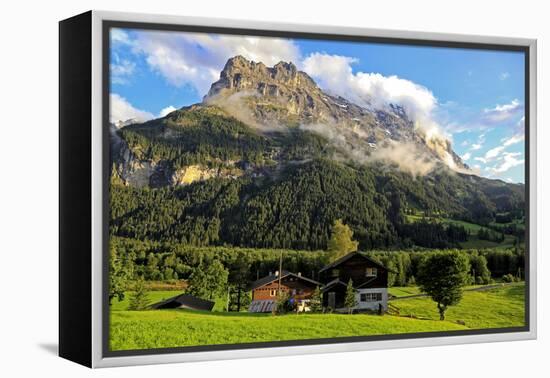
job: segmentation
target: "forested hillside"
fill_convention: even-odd
[[[219,82],[214,84],[206,102],[177,110],[161,118],[112,130],[112,168],[110,198],[111,235],[127,238],[179,243],[195,246],[228,246],[309,250],[325,250],[331,226],[339,218],[352,229],[361,250],[423,247],[430,248],[459,248],[472,239],[508,244],[521,242],[525,201],[524,186],[475,176],[468,171],[448,143],[438,146],[413,126],[401,108],[395,107],[389,112],[369,110],[323,93],[311,79],[291,65],[280,64],[273,68],[259,67],[239,57],[228,62]],[[404,169],[401,160],[372,158],[385,145],[392,147],[407,145],[411,154],[399,157],[410,165],[429,163],[432,168],[424,174]],[[243,98],[241,91],[258,85],[258,93]],[[441,156],[452,156],[457,171],[446,165]],[[238,93],[240,97],[229,110],[226,102]],[[329,134],[317,121],[332,122]],[[263,81],[269,83],[271,89],[261,90]],[[243,81],[243,75],[247,73],[252,76]]]

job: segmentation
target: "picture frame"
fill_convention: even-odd
[[[536,105],[537,65],[536,40],[515,38],[447,34],[314,25],[278,24],[248,21],[97,11],[90,11],[60,22],[59,83],[60,170],[59,293],[59,356],[89,367],[104,367],[306,354],[520,340],[536,339],[536,292],[537,156]],[[525,289],[525,324],[521,326],[463,330],[336,337],[153,348],[147,349],[111,350],[109,344],[110,309],[109,284],[109,219],[110,205],[109,200],[111,159],[109,126],[112,122],[110,115],[110,32],[114,27],[180,33],[206,33],[332,41],[462,49],[518,52],[524,55],[525,213],[525,249],[523,273]],[[280,269],[271,282],[278,283],[274,290],[280,290],[284,270]],[[375,269],[383,272],[384,266],[367,267],[370,276],[376,276]],[[301,280],[302,275],[295,272],[288,276]],[[371,298],[371,294],[362,293],[362,299]]]

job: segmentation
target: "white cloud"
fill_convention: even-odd
[[[134,38],[131,42],[133,52],[137,54],[143,54],[147,63],[153,71],[157,72],[170,84],[177,87],[190,85],[196,89],[199,95],[205,95],[213,82],[219,79],[219,74],[228,59],[236,55],[241,55],[250,60],[262,62],[267,65],[273,65],[282,60],[295,62],[299,61],[299,49],[292,41],[279,38],[220,35],[213,35],[201,33],[180,33],[161,31],[139,31],[134,33]]]
[[[130,44],[131,42],[129,37],[127,33],[122,29],[116,28],[114,28],[110,30],[110,37],[111,43],[116,44]]]
[[[482,148],[482,144],[480,143],[474,143],[476,144],[472,144],[471,149],[472,150],[478,150]]]
[[[502,81],[508,79],[510,76],[509,72],[503,72],[499,75],[499,79]]]
[[[121,60],[116,57],[115,62],[110,64],[110,76],[112,83],[119,84],[128,84],[128,77],[134,73],[136,65],[135,63],[125,59]]]
[[[511,137],[507,138],[506,138],[502,140],[503,144],[504,148],[505,147],[519,143],[523,141],[524,141],[525,137],[524,134],[516,134]]]
[[[513,99],[510,103],[502,105],[497,104],[494,108],[488,108],[484,109],[484,113],[483,118],[486,122],[495,123],[506,121],[523,111],[523,107],[520,103],[518,99]]]
[[[162,109],[159,114],[159,117],[163,117],[176,110],[177,110],[174,106],[170,105]]]
[[[514,167],[524,164],[524,159],[518,158],[523,154],[519,152],[507,152],[503,154],[503,158],[500,160],[498,164],[492,167],[487,168],[488,171],[492,173],[497,174],[503,173]]]
[[[485,160],[488,161],[490,161],[498,157],[501,152],[505,149],[505,146],[498,146],[486,152],[485,156]]]
[[[321,88],[330,93],[341,96],[361,106],[368,108],[388,109],[389,104],[396,104],[402,106],[417,128],[424,133],[427,142],[435,146],[450,141],[450,137],[444,134],[439,125],[435,120],[434,113],[438,105],[437,100],[430,90],[414,82],[394,76],[384,76],[378,73],[353,72],[352,64],[358,61],[354,58],[315,52],[304,59],[300,68],[314,78]]]
[[[321,87],[335,94],[339,95],[365,107],[374,106],[378,108],[384,107],[390,104],[397,104],[403,106],[411,118],[416,121],[433,123],[432,114],[437,105],[437,100],[431,91],[424,87],[411,81],[394,76],[384,76],[378,73],[369,73],[361,72],[353,73],[351,65],[356,62],[356,58],[318,53],[312,53],[302,63],[303,70],[315,79]]]
[[[143,122],[155,118],[153,114],[136,108],[129,103],[125,98],[117,94],[113,93],[110,96],[110,122],[115,123],[121,121],[125,121],[133,119],[139,122]]]
[[[472,153],[468,152],[466,153],[461,157],[463,161],[467,161],[471,158],[471,154]]]

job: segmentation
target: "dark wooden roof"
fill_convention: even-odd
[[[149,306],[154,309],[171,308],[176,308],[181,306],[185,306],[189,308],[198,310],[211,311],[214,306],[215,302],[210,301],[206,300],[187,294],[181,294],[151,305]]]
[[[336,286],[337,285],[341,285],[345,287],[347,287],[347,284],[342,281],[338,278],[335,278],[335,279],[329,282],[321,288],[321,291],[325,291],[332,287]]]
[[[398,273],[393,270],[386,267],[380,263],[373,259],[369,257],[365,254],[361,252],[357,251],[356,252],[352,252],[338,259],[332,263],[325,266],[318,272],[320,273],[330,269],[335,268],[341,264],[345,262],[356,255],[361,257],[365,259],[371,263],[373,265],[382,269],[395,273]]]
[[[254,290],[258,288],[278,280],[279,279],[278,275],[273,274],[259,279],[250,284],[248,290]],[[317,286],[322,286],[321,283],[307,277],[283,270],[281,275],[281,279],[291,276],[295,277],[299,279],[313,284]]]

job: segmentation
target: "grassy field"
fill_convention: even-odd
[[[364,315],[315,314],[312,315],[296,314],[277,316],[267,314],[229,313],[203,313],[184,310],[163,310],[138,312],[122,311],[113,311],[111,318],[111,350],[120,350],[185,346],[241,343],[338,337],[366,335],[373,335],[467,329],[464,326],[450,322],[430,321],[390,316]]]
[[[504,287],[486,291],[471,291],[465,292],[462,301],[456,306],[450,306],[446,313],[446,321],[454,322],[461,321],[465,323],[466,327],[475,329],[484,328],[495,328],[520,326],[524,325],[524,301],[525,285],[522,283],[516,285]],[[399,308],[401,317],[411,315],[423,319],[427,319],[434,320],[439,319],[439,314],[435,303],[428,297],[421,297],[392,301],[391,303]]]
[[[111,350],[121,350],[255,342],[357,336],[460,330],[476,328],[487,328],[519,326],[523,324],[523,295],[524,285],[520,285],[481,292],[466,292],[462,301],[459,305],[448,310],[447,320],[439,322],[435,303],[427,298],[419,298],[398,300],[391,303],[398,307],[402,316],[319,314],[293,314],[278,316],[267,314],[232,313],[216,312],[208,313],[195,311],[179,310],[124,311],[124,302],[112,307],[111,318]],[[465,325],[457,324],[458,320],[465,322]],[[401,288],[414,290],[415,288]]]
[[[413,295],[421,294],[422,293],[419,288],[420,287],[414,286],[395,286],[388,288],[388,292],[391,296],[396,297],[405,297]],[[463,288],[464,290],[468,290],[485,286],[486,285],[468,285]]]
[[[181,290],[156,290],[154,291],[149,291],[147,295],[148,295],[149,303],[152,304],[178,295],[184,292]],[[125,297],[121,302],[114,298],[111,308],[112,311],[116,311],[127,310],[132,292],[125,292]],[[224,311],[226,306],[226,298],[217,298],[215,301],[215,305],[212,311]]]

